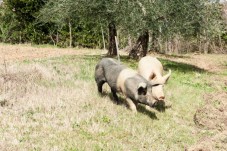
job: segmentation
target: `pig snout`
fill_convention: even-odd
[[[163,86],[161,85],[156,86],[152,87],[152,94],[155,100],[158,101],[164,101],[165,100],[165,96],[163,90]]]
[[[159,98],[158,96],[158,101],[164,101],[165,100],[165,96],[160,96]]]

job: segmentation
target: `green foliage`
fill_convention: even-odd
[[[12,10],[15,15],[16,15],[16,19],[20,22],[22,26],[35,20],[34,14],[45,4],[44,1],[36,0],[28,0],[30,1],[22,0],[5,0],[4,2],[7,7],[11,10]]]
[[[156,45],[162,45],[162,47],[176,37],[180,37],[183,39],[194,42],[195,41],[204,42],[211,41],[218,44],[217,40],[222,34],[222,40],[226,39],[225,33],[223,36],[225,25],[222,20],[221,15],[221,8],[219,3],[205,0],[191,0],[187,1],[183,0],[169,1],[161,0],[157,1],[135,0],[131,1],[101,0],[44,0],[45,1],[33,0],[28,1],[24,0],[5,0],[3,4],[0,7],[0,41],[4,42],[21,43],[52,44],[63,47],[69,47],[71,40],[74,47],[78,46],[94,48],[102,46],[101,27],[104,29],[104,36],[107,37],[108,24],[114,23],[121,34],[120,41],[123,43],[121,47],[125,47],[127,45],[127,41],[129,34],[133,42],[143,32],[148,29],[151,34],[153,42],[150,47],[154,47],[156,39]],[[163,47],[158,49],[162,52]]]
[[[12,33],[12,32],[17,26],[18,22],[16,21],[15,20],[16,17],[14,13],[13,15],[12,11],[9,11],[7,7],[6,8],[4,4],[0,5],[0,41],[5,42],[10,42],[14,36],[12,36],[15,32]]]
[[[47,26],[44,26],[39,24],[35,24],[35,19],[36,21],[35,14],[45,3],[43,1],[35,0],[28,1],[20,0],[5,0],[3,4],[0,6],[1,10],[1,17],[0,19],[2,23],[1,26],[1,31],[0,35],[1,35],[3,41],[13,43],[28,42],[40,44],[38,43],[44,43],[43,40],[44,42],[46,38],[47,37],[43,36],[47,34],[46,30]],[[5,27],[8,26],[7,28]]]
[[[222,35],[223,40],[227,43],[227,34],[223,34],[223,37]]]
[[[101,38],[102,40],[101,33],[101,28],[93,23],[80,22],[82,23],[75,25],[76,27],[73,31],[74,35],[75,43],[74,41],[74,46],[79,46],[91,48],[95,48],[100,46]]]

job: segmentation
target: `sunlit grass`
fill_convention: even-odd
[[[173,62],[166,60],[161,60],[165,68],[172,70],[172,74],[165,88],[166,98],[166,104],[172,106],[163,112],[159,112],[155,109],[147,110],[141,104],[138,114],[134,114],[124,105],[117,105],[113,103],[109,94],[111,90],[105,85],[104,91],[108,94],[101,97],[98,93],[94,79],[94,71],[95,67],[101,56],[80,56],[66,56],[49,59],[40,59],[33,61],[28,61],[12,64],[10,72],[19,73],[17,66],[26,69],[26,74],[29,74],[31,79],[34,73],[29,67],[40,66],[35,68],[42,78],[26,82],[19,86],[15,82],[8,86],[7,93],[12,96],[8,97],[3,94],[6,90],[1,89],[1,96],[14,106],[1,106],[0,129],[0,145],[3,150],[69,150],[71,151],[90,150],[154,150],[161,151],[166,150],[181,151],[195,143],[203,136],[210,136],[210,133],[200,132],[194,123],[193,117],[197,109],[204,104],[203,97],[204,93],[216,91],[208,80],[211,74],[194,66]],[[122,62],[135,69],[137,68],[137,62],[126,58],[122,58]],[[10,93],[19,87],[26,89],[26,92],[22,94],[17,93],[13,94]],[[18,82],[24,77],[18,77]]]

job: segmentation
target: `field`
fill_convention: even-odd
[[[122,105],[117,105],[113,102],[108,85],[104,86],[105,96],[99,96],[94,79],[94,70],[95,66],[100,59],[104,57],[105,51],[100,50],[78,49],[63,49],[44,46],[14,45],[10,45],[0,44],[0,149],[8,151],[15,150],[51,150],[56,151],[60,150],[71,151],[109,150],[124,151],[128,150],[139,151],[147,150],[162,151],[202,150],[207,151],[219,150],[223,151],[227,150],[227,55],[203,55],[199,54],[181,55],[170,55],[150,54],[157,56],[163,64],[164,68],[172,70],[172,74],[168,82],[165,87],[166,101],[166,106],[165,110],[159,111],[155,109],[148,110],[141,104],[138,109],[138,114],[133,114],[127,107],[121,97]],[[137,61],[129,59],[122,54],[121,61],[130,67],[136,69],[137,67]]]

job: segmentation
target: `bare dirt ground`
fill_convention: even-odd
[[[176,55],[164,55],[156,54],[152,54],[150,55],[154,56],[169,60],[181,63],[185,63],[190,64],[205,70],[211,72],[220,72],[227,68],[227,55],[225,54],[191,54],[180,56]]]
[[[67,48],[53,48],[31,47],[31,45],[8,45],[0,44],[0,62],[1,64],[4,60],[7,61],[17,61],[30,60],[40,58],[44,58],[57,57],[65,55],[83,55],[90,54],[88,55],[96,54],[104,54],[107,52],[100,50],[99,49],[99,53],[98,52],[91,49],[80,49],[80,51],[75,50],[77,49]],[[198,67],[205,70],[212,72],[219,72],[227,68],[227,55],[221,54],[211,54],[213,55],[208,54],[204,55],[205,54],[192,54],[181,56],[166,55],[154,54],[150,54],[153,56],[159,57],[165,59],[177,62],[186,63],[197,66]]]
[[[211,137],[207,137],[203,138],[196,144],[190,148],[190,150],[195,151],[206,151],[219,150],[223,150],[223,151],[227,149],[227,92],[219,92],[217,93],[204,95],[205,105],[199,109],[197,111],[194,116],[194,121],[198,128],[202,129],[203,130],[210,130],[215,131],[215,135]]]
[[[4,62],[4,60],[8,62],[15,61],[31,60],[33,59],[44,58],[57,57],[67,55],[75,55],[90,54],[90,55],[98,51],[93,51],[90,49],[80,49],[80,51],[75,50],[77,49],[65,48],[49,48],[35,47],[31,47],[31,45],[8,45],[0,44],[0,63]]]

